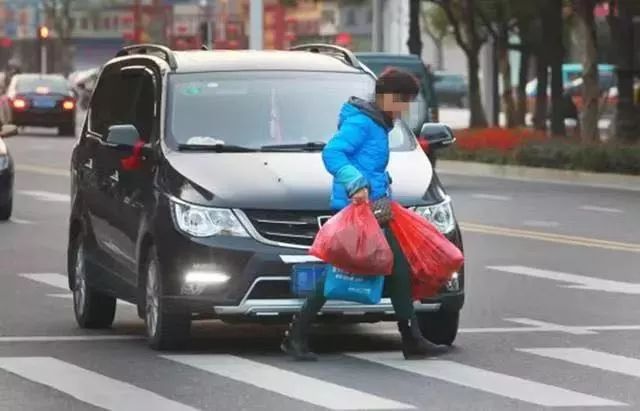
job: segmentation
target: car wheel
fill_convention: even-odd
[[[426,339],[435,344],[446,345],[451,346],[456,338],[459,326],[459,311],[449,311],[441,310],[436,312],[432,312],[418,313],[418,320],[421,332]]]
[[[149,257],[146,265],[145,286],[145,322],[148,342],[151,348],[158,350],[169,350],[179,348],[185,344],[188,340],[190,335],[191,321],[190,313],[184,312],[178,312],[170,313],[165,309],[162,297],[163,293],[163,284],[158,261],[154,247],[149,252]]]
[[[72,124],[66,124],[68,125],[58,127],[58,134],[61,136],[75,136],[75,123],[70,123]]]
[[[82,234],[79,234],[72,249],[73,255],[70,267],[73,271],[73,278],[72,285],[74,310],[76,321],[81,328],[95,329],[102,328],[109,328],[112,324],[114,320],[116,307],[116,298],[102,293],[90,287],[88,281],[91,271],[87,263],[86,252],[86,246],[84,242]]]

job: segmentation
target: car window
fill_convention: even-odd
[[[373,78],[365,74],[310,72],[248,72],[221,73],[173,74],[169,77],[169,102],[167,108],[167,123],[168,137],[173,144],[200,144],[207,142],[254,148],[276,144],[302,144],[310,142],[326,142],[336,133],[339,111],[351,95],[367,99],[372,97],[375,84]],[[392,140],[392,149],[400,150],[413,148],[413,136],[401,128],[396,131]]]
[[[28,77],[25,76],[16,78],[15,89],[17,93],[30,93],[42,90],[47,90],[43,93],[54,93],[65,94],[70,91],[70,86],[67,80],[61,77],[45,76],[30,76]]]
[[[92,99],[90,111],[90,130],[105,137],[110,126],[122,124],[130,124],[135,125],[142,138],[146,140],[150,137],[153,120],[153,109],[155,101],[152,77],[140,70],[120,72],[117,68],[105,71],[100,78]]]

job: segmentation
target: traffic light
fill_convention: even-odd
[[[38,29],[38,36],[39,40],[46,40],[48,39],[50,34],[49,29],[47,26],[40,26]]]

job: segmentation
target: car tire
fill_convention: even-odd
[[[460,311],[454,311],[440,310],[436,312],[432,312],[418,313],[417,316],[420,329],[424,337],[431,342],[435,344],[451,346],[456,338],[459,326],[459,319]]]
[[[165,309],[162,297],[163,293],[163,282],[160,267],[155,248],[152,247],[149,251],[149,256],[145,265],[144,304],[144,317],[148,343],[151,348],[155,350],[171,350],[183,347],[188,341],[190,336],[191,322],[191,315],[187,312],[169,312]]]
[[[93,329],[108,328],[112,325],[115,317],[116,305],[116,298],[100,292],[90,287],[88,280],[91,274],[90,266],[87,264],[86,251],[87,251],[84,237],[81,232],[76,238],[72,247],[69,268],[74,273],[68,273],[73,276],[72,286],[74,310],[76,321],[81,328]]]
[[[58,135],[61,136],[71,136],[71,137],[75,136],[75,123],[71,123],[63,126],[58,127]]]
[[[12,210],[13,204],[12,198],[8,198],[10,199],[5,203],[0,205],[0,221],[6,221],[10,219],[12,214]]]

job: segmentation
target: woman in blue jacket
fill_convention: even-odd
[[[342,107],[339,118],[338,131],[323,150],[323,160],[326,168],[334,177],[331,205],[334,210],[340,210],[352,203],[370,202],[394,253],[393,273],[386,280],[402,339],[402,349],[405,359],[421,358],[441,348],[427,341],[420,332],[414,310],[411,296],[410,271],[408,263],[391,231],[385,227],[390,218],[389,201],[391,195],[391,179],[386,169],[389,161],[389,147],[388,134],[394,126],[394,121],[407,111],[411,102],[419,92],[419,83],[410,73],[397,69],[388,69],[377,79],[374,102],[352,97]],[[284,352],[299,360],[312,361],[318,358],[309,350],[308,336],[313,320],[326,302],[323,287],[319,286],[316,293],[306,300],[299,314],[295,316],[281,347]]]

